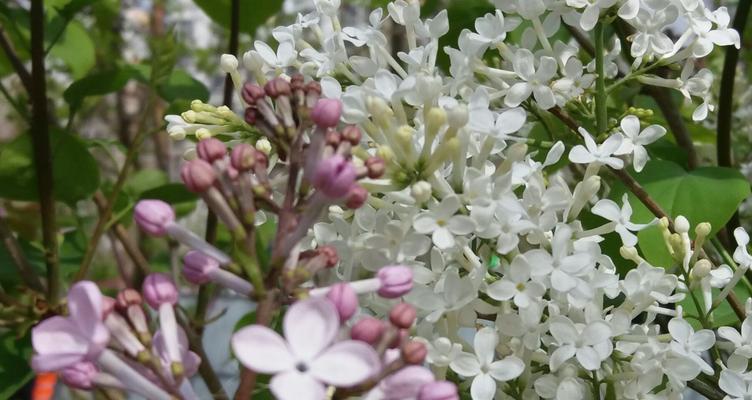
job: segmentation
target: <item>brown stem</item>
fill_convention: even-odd
[[[150,266],[148,261],[136,243],[132,239],[128,233],[127,229],[122,224],[116,223],[111,228],[112,233],[122,245],[125,251],[131,259],[137,268],[137,272],[133,277],[132,287],[139,287],[143,279],[150,270]],[[94,194],[94,201],[98,208],[100,215],[106,210],[107,200],[103,194],[99,191]]]
[[[41,218],[45,261],[47,273],[47,299],[51,306],[55,306],[58,300],[60,288],[60,272],[59,268],[55,202],[53,186],[52,159],[49,131],[44,54],[44,0],[32,0],[30,12],[31,34],[31,59],[32,63],[31,90],[32,113],[31,130],[33,151]]]
[[[28,93],[32,93],[33,81],[31,74],[26,69],[23,63],[10,42],[1,25],[0,27],[0,47],[6,55],[8,60],[18,76],[22,84]]]
[[[101,212],[87,246],[87,250],[85,254],[79,269],[75,276],[75,280],[78,281],[86,278],[90,266],[95,254],[99,242],[112,215],[116,199],[128,176],[130,168],[137,156],[140,148],[146,138],[154,132],[145,130],[146,113],[150,109],[156,98],[155,92],[151,91],[141,118],[141,122],[138,133],[134,139],[132,146],[128,149],[125,160],[110,194],[106,200],[106,205]]]
[[[10,257],[18,271],[20,277],[28,287],[39,292],[44,293],[45,289],[42,283],[33,269],[32,265],[29,263],[13,233],[8,226],[3,217],[0,217],[0,238],[8,252]]]

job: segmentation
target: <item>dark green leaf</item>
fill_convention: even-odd
[[[93,41],[83,24],[78,21],[72,21],[65,26],[65,30],[58,42],[54,45],[50,51],[51,55],[60,59],[64,62],[70,71],[73,78],[78,79],[84,77],[95,64],[95,46]]]
[[[693,226],[701,222],[709,222],[712,226],[713,235],[726,224],[741,203],[750,193],[749,183],[739,171],[727,168],[715,167],[704,167],[688,172],[675,163],[661,160],[650,160],[641,173],[630,172],[656,202],[673,218],[683,214]],[[655,265],[670,266],[672,261],[665,244],[657,227],[651,227],[639,233],[639,246],[646,259]],[[654,217],[637,198],[630,194],[630,204],[634,207],[633,221],[642,223],[650,220]],[[624,189],[621,187],[614,191],[614,199],[620,199]]]
[[[52,131],[51,135],[52,159],[54,190],[57,199],[70,204],[90,196],[99,187],[99,169],[95,160],[83,142],[75,136],[63,131]],[[37,199],[36,175],[33,164],[31,138],[29,134],[23,134],[10,142],[0,146],[0,157],[3,161],[0,165],[0,197],[11,199],[32,201]]]
[[[197,99],[207,101],[209,97],[209,91],[202,83],[191,76],[186,71],[179,69],[175,69],[170,75],[166,81],[158,89],[160,96],[167,101],[171,102],[182,99],[191,101]]]
[[[456,48],[459,36],[462,30],[467,29],[474,29],[474,24],[476,19],[488,13],[494,13],[494,7],[486,0],[451,0],[447,8],[448,18],[451,23],[448,33],[439,39],[439,49],[437,59],[437,63],[443,70],[448,71],[450,63],[449,57],[443,50],[445,46],[450,46]]]
[[[127,67],[94,73],[74,82],[64,91],[63,96],[66,101],[73,110],[78,109],[86,97],[103,95],[118,91],[123,88],[128,81],[135,77],[136,73],[133,69]]]
[[[34,374],[29,365],[29,360],[31,356],[31,344],[29,334],[21,338],[16,337],[15,332],[4,332],[0,338],[0,374],[0,400],[11,399],[17,391],[32,379]]]
[[[240,1],[239,7],[240,11],[240,18],[239,25],[240,31],[254,35],[257,27],[265,22],[272,16],[279,12],[282,6],[283,0],[265,0],[261,1]],[[193,0],[213,21],[229,30],[231,19],[231,0]]]
[[[168,183],[143,192],[140,197],[142,199],[157,199],[162,200],[172,205],[179,217],[180,216],[189,214],[195,208],[198,197],[195,194],[187,190],[183,184],[177,183]]]

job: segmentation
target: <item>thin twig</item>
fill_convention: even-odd
[[[722,73],[718,106],[717,125],[717,157],[719,166],[731,167],[733,161],[732,152],[732,140],[731,136],[732,120],[733,97],[735,82],[735,76],[740,50],[732,46],[727,46],[723,69]],[[752,4],[752,0],[740,0],[738,4],[732,26],[739,33],[740,41],[742,40]],[[726,226],[728,232],[732,232],[735,228],[739,226],[739,216],[737,211],[729,221]]]
[[[98,219],[94,230],[87,245],[87,249],[81,264],[75,276],[75,280],[78,281],[86,278],[90,266],[96,252],[97,247],[100,240],[112,215],[117,196],[125,183],[129,173],[130,167],[139,153],[139,149],[144,141],[154,131],[145,129],[146,114],[156,99],[155,91],[151,90],[141,117],[141,121],[138,132],[131,146],[127,151],[126,158],[109,195],[107,198],[107,202]]]
[[[28,287],[41,293],[45,293],[45,288],[34,271],[32,266],[27,260],[22,250],[13,233],[7,225],[3,217],[0,216],[0,238],[8,252],[18,271],[19,275]]]
[[[37,187],[42,223],[42,231],[47,278],[47,300],[53,308],[57,303],[60,289],[60,272],[59,268],[55,202],[53,187],[52,158],[49,131],[44,54],[44,0],[32,0],[30,12],[32,77],[30,94],[32,105],[31,133],[37,182]]]
[[[11,44],[1,25],[0,28],[0,48],[2,48],[15,72],[18,76],[22,84],[28,93],[32,93],[32,75],[27,70],[23,63]]]

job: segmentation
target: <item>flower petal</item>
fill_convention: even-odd
[[[336,336],[339,326],[339,318],[336,309],[331,302],[324,299],[317,298],[297,302],[290,307],[284,317],[283,328],[290,350],[299,361],[311,361],[332,343]]]
[[[467,377],[471,377],[476,375],[481,372],[481,367],[479,362],[475,355],[463,352],[459,354],[455,359],[451,361],[450,366],[451,369],[458,374]]]
[[[471,395],[473,400],[490,400],[494,398],[496,390],[496,383],[492,377],[488,374],[484,373],[476,376],[473,381],[471,387]]]
[[[90,281],[81,281],[72,286],[68,294],[68,307],[71,320],[78,326],[82,333],[92,332],[97,326],[102,324],[102,295],[97,285]]]
[[[334,344],[317,357],[310,365],[310,374],[317,379],[331,385],[343,387],[351,386],[359,383],[373,375],[381,367],[378,355],[373,348],[363,342],[349,340]]]
[[[522,360],[515,356],[510,356],[489,365],[489,374],[498,381],[508,381],[519,377],[525,369],[525,364]]]
[[[508,280],[504,279],[499,281],[495,282],[489,286],[487,290],[487,294],[492,298],[496,300],[508,300],[512,298],[517,292],[516,288],[514,283]]]
[[[317,381],[311,376],[307,374],[303,374],[295,370],[275,375],[270,382],[270,388],[275,397],[280,400],[320,400],[326,398],[326,393],[325,386],[321,383]]]
[[[32,329],[32,341],[33,347],[37,354],[32,361],[33,368],[37,371],[56,371],[83,359],[88,350],[88,342],[79,333],[78,329],[74,323],[68,319],[60,316],[56,316],[45,320]]]
[[[474,339],[474,350],[477,357],[480,362],[487,365],[493,361],[496,346],[498,343],[498,335],[494,329],[489,327],[484,327],[477,332]]]
[[[283,338],[276,332],[266,327],[258,325],[252,325],[241,329],[234,334],[231,339],[231,346],[235,355],[244,366],[259,373],[273,374],[287,370],[292,370],[295,364],[295,360]]]

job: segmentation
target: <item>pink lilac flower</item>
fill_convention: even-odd
[[[316,298],[297,302],[288,309],[283,321],[284,338],[270,328],[259,325],[253,325],[242,329],[233,335],[231,343],[235,355],[244,366],[259,373],[274,375],[270,382],[270,389],[275,396],[282,400],[316,400],[325,398],[326,385],[346,387],[355,385],[375,374],[380,366],[379,357],[373,348],[362,342],[351,340],[335,342],[340,326],[338,312],[332,303],[325,299]]]
[[[32,359],[32,366],[35,371],[58,371],[83,361],[96,361],[108,343],[110,335],[102,320],[102,309],[103,297],[99,289],[92,281],[81,281],[73,286],[68,293],[68,301],[69,317],[55,316],[43,321],[32,330],[32,344],[36,353]]]

